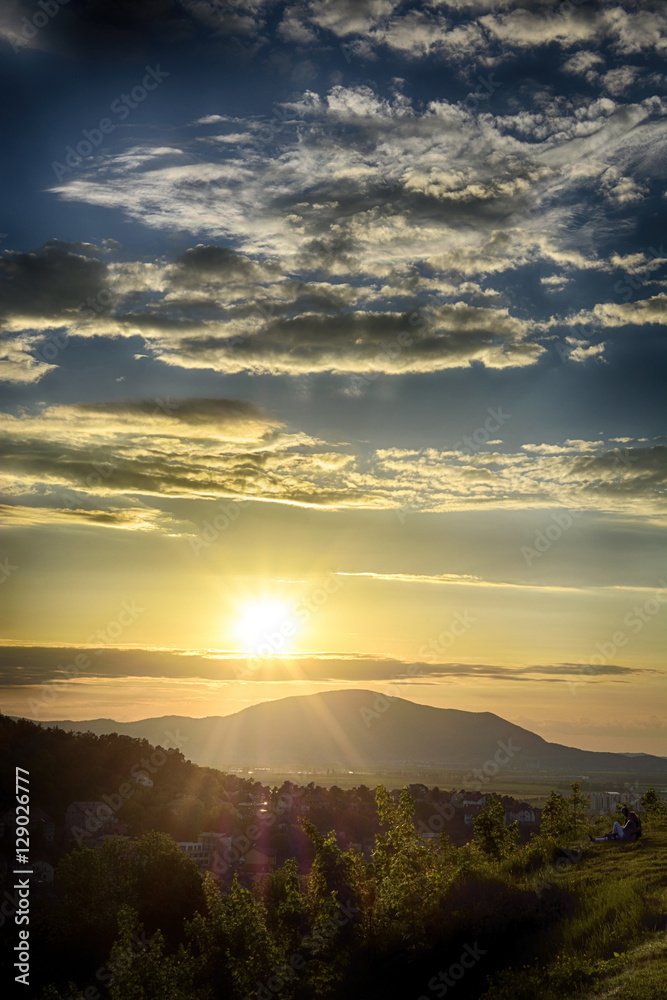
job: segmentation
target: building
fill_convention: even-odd
[[[474,803],[474,804],[463,807],[463,817],[465,826],[472,827],[476,818],[479,816],[481,808],[480,804]]]
[[[91,834],[99,837],[117,832],[118,828],[117,820],[110,806],[100,801],[80,801],[71,803],[67,808],[65,816],[65,825],[68,836],[79,841],[83,837],[87,839]]]
[[[276,851],[273,849],[267,849],[261,850],[255,847],[251,847],[246,852],[240,863],[238,871],[242,881],[249,882],[254,882],[259,881],[267,874],[276,868]]]
[[[196,861],[199,865],[203,867],[207,866],[210,853],[199,840],[195,842],[178,842],[179,848],[189,857]]]
[[[536,814],[534,809],[528,805],[524,804],[515,809],[505,811],[505,824],[509,825],[516,821],[522,823],[534,825],[536,822]]]
[[[486,795],[478,793],[470,793],[461,803],[464,808],[471,806],[480,808],[486,805],[487,797]]]
[[[196,842],[178,842],[178,845],[185,854],[195,860],[202,869],[208,869],[213,863],[216,855],[225,856],[230,850],[232,846],[232,837],[215,831],[200,833]]]
[[[592,792],[590,796],[590,805],[588,810],[589,814],[600,815],[615,814],[617,810],[617,806],[623,801],[619,792],[614,792],[604,791],[602,792]]]
[[[52,885],[54,881],[54,868],[50,863],[41,860],[31,862],[32,876],[31,883],[41,885]]]
[[[416,783],[408,785],[408,792],[416,802],[423,801],[427,801],[430,797],[429,791],[426,785],[422,783]]]

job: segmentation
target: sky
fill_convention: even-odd
[[[0,707],[5,713],[44,720],[228,714],[264,700],[341,688],[367,688],[435,706],[496,713],[551,740],[586,749],[665,753],[665,422],[667,11],[659,0],[290,0],[6,1],[0,10],[0,84],[5,95],[0,248],[2,439]]]

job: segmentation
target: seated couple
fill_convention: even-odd
[[[589,839],[594,842],[611,841],[620,841],[625,842],[634,841],[642,836],[641,819],[634,811],[630,811],[627,807],[623,807],[622,812],[625,819],[624,825],[615,822],[611,831],[603,836],[595,838],[589,833]]]

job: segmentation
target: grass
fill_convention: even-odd
[[[522,966],[502,970],[490,982],[483,1000],[592,1000],[663,1000],[667,995],[667,943],[664,932],[667,927],[667,830],[654,830],[647,833],[640,841],[626,845],[614,843],[579,845],[572,857],[575,861],[523,876],[523,885],[538,892],[558,888],[574,895],[578,902],[575,911],[542,935],[537,935],[530,943],[531,960]]]
[[[615,977],[602,982],[594,992],[588,994],[585,1000],[663,1000],[667,995],[667,940],[650,940],[632,950],[627,957],[627,967]]]

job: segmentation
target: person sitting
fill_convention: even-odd
[[[589,839],[594,842],[613,841],[624,841],[622,842],[634,841],[641,836],[641,821],[638,815],[624,806],[621,811],[626,821],[622,827],[619,822],[615,821],[612,830],[608,833],[601,837],[595,838],[589,833]]]

